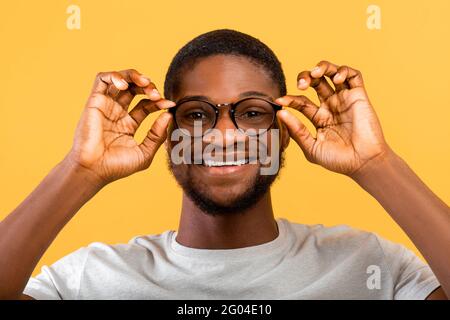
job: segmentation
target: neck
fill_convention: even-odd
[[[183,193],[182,207],[179,228],[176,239],[177,242],[188,247],[203,249],[231,249],[259,245],[274,240],[278,235],[278,228],[273,213],[270,192],[269,191],[251,208],[243,212],[233,214],[212,216],[203,212]]]

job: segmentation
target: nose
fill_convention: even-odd
[[[245,141],[245,137],[236,127],[231,117],[230,112],[230,106],[222,106],[217,117],[216,124],[214,128],[215,129],[220,131],[222,139],[222,141],[217,141],[217,137],[214,137],[214,134],[205,134],[203,141],[210,144],[213,143],[217,144],[221,143],[224,148],[228,145],[233,145],[240,141]]]

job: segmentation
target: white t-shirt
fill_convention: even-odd
[[[40,275],[30,278],[24,293],[36,299],[330,299],[424,299],[440,285],[429,267],[404,246],[385,240],[373,233],[365,232],[343,225],[328,227],[320,225],[305,225],[291,222],[284,218],[276,218],[279,234],[274,240],[259,245],[235,249],[211,250],[186,247],[176,241],[177,231],[170,230],[156,235],[136,236],[126,244],[110,245],[96,242],[75,251],[49,266],[42,267]]]

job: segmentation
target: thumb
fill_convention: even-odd
[[[285,124],[288,130],[289,134],[296,142],[300,147],[304,153],[307,159],[311,158],[313,147],[316,141],[316,140],[311,134],[307,127],[296,117],[292,113],[287,110],[281,110],[277,112],[277,116],[281,122]]]
[[[164,112],[159,115],[152,125],[146,136],[142,142],[139,146],[145,157],[145,163],[150,165],[156,152],[161,145],[167,138],[167,129],[170,122],[173,116],[168,112]]]

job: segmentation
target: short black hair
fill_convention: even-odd
[[[173,99],[173,97],[178,91],[182,73],[190,67],[194,66],[198,59],[220,54],[242,56],[247,58],[254,63],[264,68],[279,88],[280,96],[286,95],[286,82],[284,73],[280,62],[272,50],[266,45],[259,40],[247,34],[235,30],[227,29],[219,29],[199,35],[181,48],[174,57],[167,71],[164,86],[164,96],[168,99]]]

